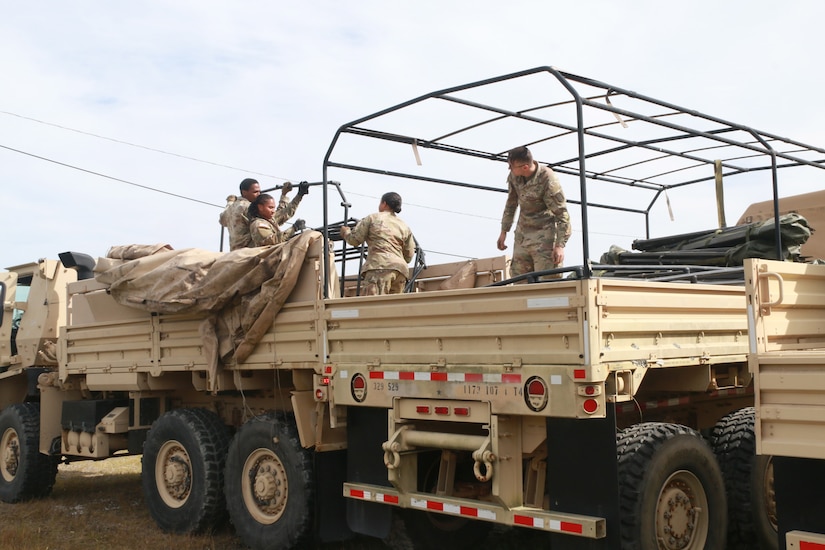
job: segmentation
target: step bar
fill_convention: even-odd
[[[402,493],[390,487],[357,483],[343,483],[343,497],[429,512],[456,516],[514,526],[531,528],[548,532],[568,534],[588,538],[598,539],[606,537],[606,522],[605,518],[550,512],[534,508],[521,507],[509,509],[490,503],[483,503],[472,500],[421,493]]]

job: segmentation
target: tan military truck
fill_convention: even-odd
[[[821,497],[822,482],[825,476],[825,418],[822,411],[825,406],[823,379],[825,370],[825,265],[795,264],[764,260],[749,260],[746,264],[748,311],[752,326],[749,361],[755,384],[755,439],[757,452],[761,455],[772,456],[769,489],[775,492],[776,506],[770,511],[780,533],[780,547],[795,550],[815,550],[825,548],[825,506]]]
[[[825,220],[825,189],[786,197],[781,197],[778,202],[778,215],[797,213],[803,216],[810,222],[816,225],[821,225],[820,220]],[[758,203],[751,204],[743,213],[738,220],[737,225],[744,225],[767,220],[774,217],[774,201],[763,201]],[[825,229],[817,232],[813,232],[809,239],[801,246],[801,255],[809,259],[825,259]]]
[[[650,236],[651,221],[669,192],[744,182],[753,194],[776,195],[779,173],[793,167],[821,178],[825,151],[548,67],[542,67],[427,94],[340,127],[323,163],[324,224],[279,246],[220,253],[163,246],[118,246],[98,260],[77,253],[10,269],[0,277],[4,308],[0,326],[0,498],[8,503],[49,493],[60,460],[103,459],[121,454],[142,454],[145,500],[160,529],[182,533],[207,530],[228,516],[242,539],[253,548],[298,548],[360,534],[392,539],[399,517],[411,542],[426,549],[479,544],[491,525],[523,528],[565,548],[681,549],[754,547],[766,527],[761,513],[772,501],[759,484],[741,480],[742,472],[760,472],[755,454],[731,441],[754,440],[747,408],[753,405],[742,259],[758,241],[760,254],[783,259],[810,234],[803,217],[691,233],[673,242]],[[510,278],[506,255],[437,265],[416,262],[406,294],[360,297],[357,263],[362,253],[341,242],[338,227],[349,219],[345,198],[343,222],[331,222],[336,170],[348,173],[353,186],[379,175],[404,185],[441,184],[449,204],[475,204],[482,195],[504,205],[504,187],[478,184],[478,173],[506,173],[506,150],[524,142],[561,176],[576,225],[580,262],[568,254],[568,268]],[[591,260],[590,221],[597,215],[640,216],[643,238],[602,264]]]

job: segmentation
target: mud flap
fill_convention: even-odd
[[[617,457],[615,416],[611,406],[605,419],[580,419],[548,418],[547,423],[548,456],[547,461],[547,481],[551,510],[560,512],[602,517],[606,519],[607,537],[600,539],[590,539],[555,533],[550,534],[551,547],[573,550],[608,550],[620,547]]]
[[[779,546],[780,550],[786,549],[786,532],[794,530],[798,530],[815,533],[825,534],[825,500],[822,499],[821,480],[825,479],[825,460],[821,460],[773,456],[775,499],[778,518]]]
[[[388,418],[386,410],[361,407],[349,407],[347,422],[348,445],[347,454],[347,481],[358,482],[390,487],[386,467],[383,462],[383,452],[381,447],[388,436]],[[389,537],[392,520],[392,507],[372,502],[347,499],[347,523],[352,531],[369,536],[383,539]]]
[[[346,450],[314,453],[314,470],[316,474],[316,499],[315,504],[316,532],[321,542],[337,542],[351,539],[355,534],[347,527],[345,510],[347,499],[343,498],[342,489],[343,484],[346,479]]]

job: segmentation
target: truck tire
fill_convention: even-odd
[[[257,550],[272,549],[286,550],[306,547],[313,524],[313,512],[315,492],[312,453],[301,446],[293,417],[281,414],[268,414],[248,420],[236,434],[231,443],[226,465],[225,491],[230,518],[238,534],[247,545]]]
[[[779,546],[775,499],[773,489],[773,476],[772,457],[757,455],[754,430],[755,412],[754,407],[747,407],[726,415],[716,425],[712,434],[712,444],[723,474],[727,494],[729,521],[728,542],[730,550],[744,549],[777,550]]]
[[[617,435],[621,546],[622,550],[725,550],[727,511],[722,475],[715,457],[709,446],[696,431],[681,425],[661,423],[643,423],[623,430]]]
[[[183,534],[199,533],[214,529],[226,519],[225,502],[223,492],[223,475],[229,440],[227,429],[216,414],[205,409],[178,409],[166,413],[156,420],[147,435],[142,460],[142,484],[144,496],[151,515],[159,527],[165,532]]]
[[[39,452],[40,413],[39,404],[33,403],[22,403],[8,406],[0,414],[0,500],[7,503],[13,503],[46,496],[51,492],[55,482],[59,457],[50,456]]]

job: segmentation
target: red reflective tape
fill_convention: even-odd
[[[521,375],[519,374],[502,374],[502,382],[505,383],[520,383],[521,381]]]
[[[372,379],[382,379],[384,375],[385,374],[381,371],[370,371],[369,374],[369,378]]]
[[[364,490],[350,489],[350,494],[352,497],[363,498],[364,498]]]
[[[807,541],[800,541],[799,550],[825,550],[825,544]]]
[[[531,526],[531,528],[534,524],[533,518],[526,516],[518,515],[514,515],[514,523],[518,525]]]
[[[560,526],[561,531],[568,532],[577,533],[581,534],[583,531],[583,525],[579,524],[561,521]]]
[[[474,517],[478,517],[478,509],[470,507],[464,506],[460,506],[460,514],[463,515]]]
[[[447,381],[447,374],[445,371],[444,373],[438,372],[433,372],[435,373],[431,373],[431,380],[434,381]]]
[[[483,374],[479,373],[465,373],[464,378],[465,378],[465,382],[483,382]]]
[[[581,523],[571,523],[568,521],[561,521],[561,530],[567,533],[577,533],[581,534],[583,528]]]
[[[427,501],[427,509],[429,509],[439,511],[443,511],[443,504],[439,502]]]
[[[392,495],[384,495],[384,502],[392,504],[398,504],[399,500],[398,496]]]
[[[582,379],[586,378],[586,371],[583,369],[574,369],[574,378],[577,379]]]
[[[399,379],[402,380],[414,380],[415,373],[413,372],[409,372],[401,371],[403,372],[399,372]]]

